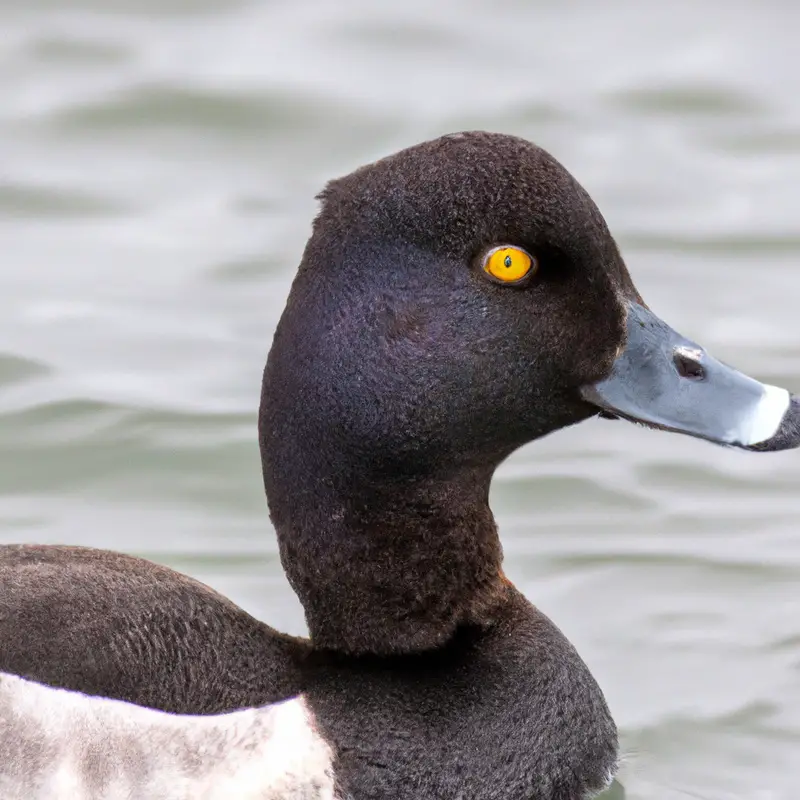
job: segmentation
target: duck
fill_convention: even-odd
[[[496,467],[521,446],[594,417],[623,420],[759,453],[800,446],[800,400],[785,389],[759,382],[714,359],[704,348],[670,328],[643,301],[599,209],[578,181],[549,153],[524,138],[473,130],[447,135],[399,151],[327,183],[262,374],[258,427],[265,491],[284,571],[304,610],[309,638],[288,637],[255,619],[209,587],[160,565],[110,551],[62,546],[11,545],[0,548],[0,779],[29,798],[53,762],[69,795],[47,783],[50,798],[120,797],[289,797],[385,800],[578,800],[604,791],[618,769],[618,732],[602,691],[571,642],[505,575],[499,533],[488,501]],[[300,756],[293,761],[273,756],[292,725]],[[229,775],[244,775],[232,790]]]

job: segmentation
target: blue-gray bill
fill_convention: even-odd
[[[607,378],[581,391],[585,399],[601,408],[608,415],[642,423],[652,427],[683,433],[721,444],[759,451],[783,450],[800,446],[800,400],[784,389],[759,382],[716,360],[697,344],[684,338],[647,309],[637,303],[628,303],[627,341],[623,350],[619,353]]]

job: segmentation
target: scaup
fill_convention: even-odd
[[[329,762],[338,797],[383,800],[576,800],[601,790],[617,768],[617,732],[601,691],[571,644],[503,575],[501,547],[487,497],[496,467],[519,446],[600,413],[751,450],[778,450],[800,445],[798,399],[727,368],[656,318],[639,295],[598,209],[576,180],[544,150],[513,136],[475,132],[445,136],[382,159],[328,185],[273,342],[264,375],[258,427],[266,492],[285,571],[305,610],[311,641],[284,637],[195,581],[144,561],[103,551],[19,546],[0,549],[0,669],[96,698],[4,678],[11,701],[36,693],[40,703],[61,709],[73,703],[112,739],[129,714],[140,721],[140,771],[155,757],[146,731],[161,725],[163,710],[194,715],[229,711],[286,700],[298,703]],[[26,723],[24,714],[0,731],[0,752]],[[70,797],[102,797],[103,780],[95,779]],[[211,722],[180,716],[186,731]],[[134,702],[162,711],[130,708],[103,697]],[[231,743],[226,756],[236,764],[241,750]],[[17,774],[3,763],[0,779]]]

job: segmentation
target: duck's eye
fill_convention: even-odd
[[[518,282],[535,270],[538,266],[536,260],[525,251],[520,248],[512,246],[501,246],[494,248],[487,253],[484,259],[483,267],[486,272],[494,278],[504,283],[513,283]]]

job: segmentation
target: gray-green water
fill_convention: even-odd
[[[800,391],[800,54],[800,7],[791,0],[716,2],[445,0],[378,3],[361,0],[0,0],[0,536],[3,541],[67,542],[121,549],[153,558],[200,577],[276,627],[303,633],[302,613],[281,572],[263,500],[254,426],[261,367],[315,208],[313,196],[325,180],[394,149],[447,131],[482,127],[521,134],[548,147],[598,199],[642,292],[659,314],[722,358],[764,379]],[[618,423],[594,421],[525,448],[501,469],[492,495],[505,546],[507,573],[574,641],[604,688],[620,726],[627,759],[620,777],[628,800],[718,799],[791,800],[800,785],[800,453],[753,456]]]

